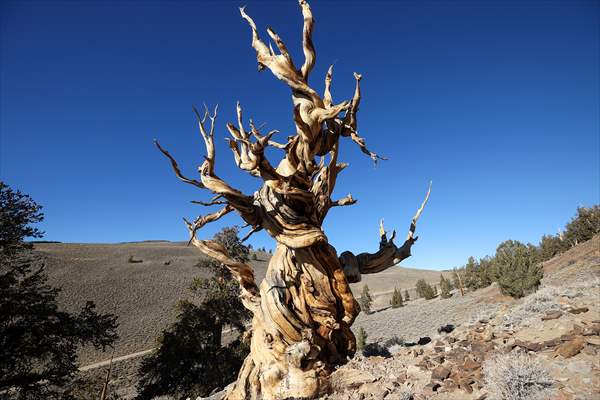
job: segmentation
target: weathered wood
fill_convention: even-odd
[[[332,67],[327,72],[323,98],[308,85],[308,78],[316,59],[312,37],[314,22],[310,7],[305,0],[299,1],[304,20],[303,39],[304,61],[300,69],[296,68],[284,42],[272,29],[266,30],[279,52],[263,42],[251,17],[241,8],[241,16],[249,24],[260,70],[267,69],[291,88],[294,120],[296,131],[284,144],[271,140],[277,131],[262,134],[251,121],[245,126],[241,107],[238,102],[236,124],[228,123],[229,145],[239,168],[262,180],[262,186],[253,196],[245,195],[222,180],[215,173],[214,131],[217,109],[211,114],[207,109],[202,117],[195,108],[201,134],[205,142],[207,155],[199,168],[200,180],[190,179],[183,175],[175,159],[156,142],[157,147],[168,158],[177,177],[185,182],[210,191],[215,195],[209,202],[193,201],[204,206],[222,205],[219,211],[186,222],[190,235],[190,243],[206,254],[220,261],[240,283],[242,303],[253,313],[250,354],[243,364],[236,383],[227,395],[227,399],[260,399],[315,398],[329,389],[328,376],[338,364],[345,362],[357,349],[350,327],[361,310],[349,287],[349,282],[359,281],[362,274],[375,273],[390,267],[410,256],[411,247],[417,239],[414,235],[417,221],[429,197],[430,187],[423,203],[414,216],[405,242],[399,248],[394,244],[395,232],[388,238],[381,223],[379,251],[355,255],[347,250],[338,257],[322,229],[322,224],[331,207],[352,205],[357,202],[350,194],[338,200],[331,199],[339,173],[348,165],[338,162],[339,139],[348,137],[359,146],[360,150],[376,161],[384,158],[370,151],[357,130],[357,117],[361,96],[360,86],[361,74],[355,74],[356,88],[352,99],[334,105],[331,93]],[[199,228],[235,210],[251,229],[247,236],[263,228],[278,244],[268,266],[265,279],[257,286],[251,266],[232,259],[224,248],[212,241],[201,240],[196,237]],[[284,151],[284,156],[276,167],[264,156],[267,145]]]

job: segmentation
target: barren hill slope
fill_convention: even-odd
[[[177,313],[175,307],[178,300],[190,296],[188,287],[195,276],[206,274],[203,270],[194,266],[203,255],[194,247],[189,247],[183,242],[152,241],[146,242],[111,244],[42,243],[35,244],[35,250],[45,255],[50,284],[63,289],[58,300],[65,309],[76,310],[82,307],[88,299],[94,301],[100,311],[116,313],[119,317],[119,340],[116,344],[115,357],[145,350],[154,347],[156,336],[173,321]],[[399,267],[394,267],[382,273],[364,276],[364,281],[351,285],[355,295],[359,296],[363,285],[368,284],[372,293],[389,292],[395,287],[412,290],[418,278],[433,282],[439,281],[440,272]],[[259,282],[264,277],[269,257],[267,253],[257,253],[258,261],[251,261]],[[83,365],[110,358],[106,355],[89,348],[80,353],[80,360]],[[130,257],[140,263],[129,262]],[[387,296],[382,296],[382,304]]]

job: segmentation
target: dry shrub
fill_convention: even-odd
[[[539,400],[549,398],[554,381],[543,367],[540,361],[536,358],[531,357],[525,354],[512,352],[507,354],[497,355],[487,361],[484,366],[484,372],[486,388],[493,400]]]
[[[504,318],[504,325],[508,327],[515,328],[529,325],[533,320],[537,320],[549,312],[556,311],[561,309],[558,299],[560,295],[556,288],[552,287],[545,287],[532,294],[527,296],[521,304],[513,308]]]

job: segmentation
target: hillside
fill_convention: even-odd
[[[59,298],[60,305],[73,311],[82,307],[88,299],[94,301],[100,311],[114,313],[119,316],[119,331],[120,337],[115,346],[115,358],[155,347],[157,335],[174,320],[176,313],[175,304],[181,299],[191,296],[188,287],[194,277],[207,273],[194,266],[203,255],[196,249],[181,242],[152,241],[135,243],[107,244],[44,243],[35,244],[35,249],[45,257],[50,284],[62,289]],[[363,285],[368,284],[375,297],[375,307],[386,306],[390,291],[395,287],[409,290],[414,298],[414,287],[417,279],[424,279],[430,282],[439,282],[440,272],[436,271],[396,267],[378,274],[365,275],[362,282],[351,285],[355,296],[359,296]],[[80,354],[80,363],[85,365],[106,359],[110,356],[86,347]],[[251,261],[258,281],[264,277],[270,254],[257,253],[258,261]],[[129,263],[130,257],[141,263]]]

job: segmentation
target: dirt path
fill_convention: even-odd
[[[112,359],[112,364],[122,361],[143,356],[152,352],[156,349],[153,348],[133,353],[118,357]],[[99,368],[104,366],[108,366],[111,362],[111,360],[109,359],[84,366],[79,368],[80,371],[87,371],[92,369]]]

